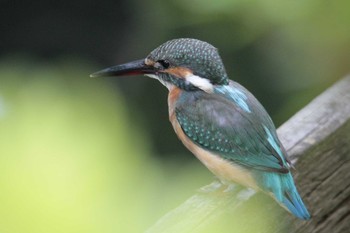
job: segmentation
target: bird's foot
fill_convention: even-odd
[[[199,189],[199,192],[204,193],[209,193],[217,191],[223,187],[223,183],[219,180],[218,179],[214,180],[211,184],[204,186]]]
[[[254,189],[249,188],[245,188],[243,189],[237,194],[237,198],[240,200],[245,201],[251,198],[256,192]]]

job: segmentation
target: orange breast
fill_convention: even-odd
[[[232,182],[241,184],[245,186],[250,187],[254,189],[259,189],[255,181],[247,169],[234,163],[224,159],[217,155],[209,151],[202,148],[191,141],[185,134],[181,127],[176,118],[175,111],[175,104],[177,100],[181,94],[182,90],[176,87],[174,87],[169,90],[168,102],[169,106],[169,118],[176,133],[178,137],[182,142],[203,164],[214,174],[221,180],[225,183],[229,183]]]

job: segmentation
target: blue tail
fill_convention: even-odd
[[[259,182],[260,187],[265,191],[269,193],[272,193],[277,202],[288,210],[297,217],[301,219],[306,220],[310,219],[310,215],[303,202],[296,188],[291,173],[283,174],[277,173],[263,172],[263,175],[258,179],[262,182]]]

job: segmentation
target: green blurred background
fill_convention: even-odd
[[[130,0],[22,1],[2,0],[0,4],[0,226],[0,232],[12,233],[39,232],[142,232],[164,214],[181,203],[198,188],[212,180],[212,175],[181,145],[168,122],[167,107],[167,90],[157,82],[144,77],[90,79],[89,74],[102,68],[136,59],[144,58],[153,48],[170,39],[182,37],[190,37],[207,41],[219,49],[230,78],[239,82],[253,92],[266,108],[278,126],[334,82],[349,72],[350,62],[350,0],[324,1],[320,0],[300,1],[257,0],[173,1],[150,0],[142,1]],[[227,226],[219,230],[234,228],[229,221]],[[267,223],[263,222],[256,229],[260,229]]]

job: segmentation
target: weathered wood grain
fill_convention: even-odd
[[[311,102],[281,126],[278,131],[281,141],[288,152],[289,156],[296,168],[294,175],[298,189],[313,217],[310,221],[302,221],[290,215],[271,201],[269,197],[259,193],[255,194],[250,190],[239,186],[225,187],[217,181],[203,188],[181,205],[158,220],[156,224],[146,231],[147,233],[170,232],[179,233],[190,232],[217,232],[215,228],[211,231],[211,227],[223,220],[232,222],[234,226],[241,225],[238,231],[233,230],[228,232],[257,232],[269,233],[276,232],[339,233],[350,232],[350,75],[335,84]],[[261,205],[260,203],[266,203],[261,208],[253,213],[249,212],[250,206]],[[257,231],[252,225],[261,224],[261,220],[269,223]],[[265,214],[270,213],[264,220],[259,219]],[[227,232],[222,228],[220,232]]]
[[[310,210],[313,216],[312,220],[308,222],[299,222],[294,219],[295,227],[289,232],[331,232],[337,233],[350,232],[350,75],[334,85],[314,100],[284,124],[278,130],[282,143],[287,146],[291,159],[296,160],[296,164],[298,172],[295,177],[301,193],[304,199],[308,204]]]

